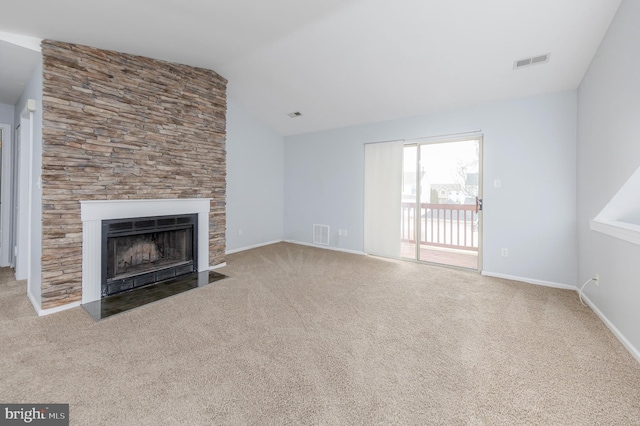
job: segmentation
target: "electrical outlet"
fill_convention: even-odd
[[[347,237],[348,233],[347,235],[347,231],[345,228],[343,231],[343,236],[346,237]]]
[[[343,234],[343,233],[342,229],[339,229],[338,232],[338,236],[342,236]]]
[[[594,278],[593,279],[595,283],[596,286],[599,286],[599,274],[595,274]]]
[[[508,257],[508,249],[506,248],[502,248],[501,251],[501,256],[504,257]]]
[[[241,236],[243,235],[243,230],[241,229],[238,230],[238,235]]]

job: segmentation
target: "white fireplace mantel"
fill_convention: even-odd
[[[187,214],[198,214],[198,272],[209,270],[209,226],[210,198],[197,198],[195,199],[161,199],[139,200],[93,200],[81,201],[81,218],[83,225],[82,275],[82,304],[95,301],[101,299],[101,255],[102,221],[105,220],[155,216]]]

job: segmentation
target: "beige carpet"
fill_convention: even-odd
[[[330,424],[487,424],[594,424],[627,425],[640,423],[640,367],[590,309],[581,306],[576,293],[484,277],[477,274],[399,261],[392,261],[282,243],[227,256],[228,266],[220,270],[231,278],[95,323],[81,307],[38,319],[25,295],[25,283],[12,281],[10,270],[2,270],[0,281],[0,402],[70,403],[71,424],[89,425]]]

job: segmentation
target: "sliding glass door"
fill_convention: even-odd
[[[478,270],[480,269],[481,210],[482,206],[481,189],[481,165],[482,137],[477,137],[463,140],[426,142],[405,144],[403,151],[402,195],[401,210],[401,256],[410,259]]]

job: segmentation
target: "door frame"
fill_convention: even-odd
[[[416,146],[416,213],[414,216],[414,225],[416,245],[415,260],[426,263],[452,267],[457,267],[459,266],[431,262],[420,260],[420,238],[422,230],[420,217],[421,193],[421,151],[420,147],[423,145],[431,145],[478,140],[478,198],[480,205],[477,211],[478,219],[478,245],[477,268],[472,269],[482,273],[483,267],[483,216],[484,212],[483,199],[483,134],[470,134],[469,136],[463,137],[440,137],[410,140],[405,142],[404,147]]]
[[[12,197],[12,188],[11,184],[12,170],[12,147],[14,143],[12,128],[12,124],[0,123],[0,128],[2,132],[2,145],[1,150],[2,154],[1,165],[0,190],[0,267],[5,267],[10,265],[11,258],[10,254],[12,250],[10,246]]]
[[[4,135],[11,135],[6,137],[3,136],[2,151],[2,162],[0,198],[1,203],[0,220],[1,233],[0,250],[0,266],[4,267],[8,266],[12,268],[16,268],[16,262],[19,230],[18,229],[19,204],[20,200],[19,188],[20,174],[20,152],[23,138],[21,134],[22,132],[21,123],[17,123],[14,132],[10,125],[1,124]]]

